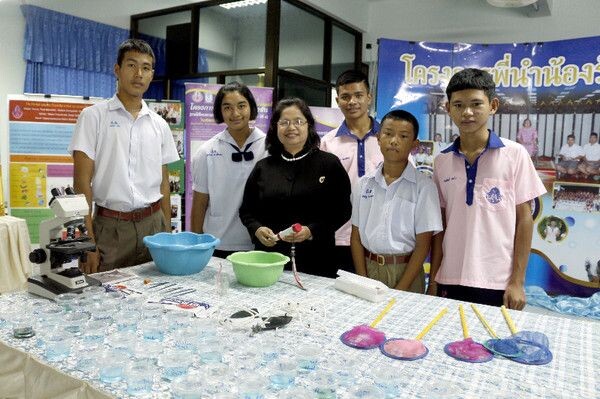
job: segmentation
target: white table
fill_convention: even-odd
[[[286,272],[275,285],[267,288],[248,288],[234,282],[223,302],[216,294],[214,283],[217,262],[222,261],[226,273],[234,275],[228,262],[213,258],[205,270],[193,276],[164,276],[150,263],[123,270],[137,274],[140,278],[126,285],[142,284],[142,280],[171,281],[197,290],[184,297],[210,304],[212,309],[249,307],[258,308],[262,314],[270,314],[290,303],[299,304],[303,312],[312,306],[315,315],[303,320],[293,319],[290,325],[278,332],[277,339],[300,346],[305,342],[317,341],[322,348],[321,361],[325,364],[332,359],[355,359],[357,369],[357,384],[374,384],[371,378],[378,370],[393,367],[399,376],[402,398],[431,398],[443,391],[450,398],[589,398],[600,397],[600,380],[597,375],[600,368],[600,322],[581,320],[524,312],[510,311],[519,329],[544,332],[548,337],[554,358],[551,363],[541,366],[524,365],[506,359],[496,358],[490,362],[477,364],[461,362],[447,356],[442,349],[446,343],[462,339],[462,335],[456,301],[440,298],[391,290],[391,295],[396,298],[396,304],[377,327],[389,337],[414,337],[444,307],[448,307],[448,313],[423,339],[431,353],[423,359],[415,361],[397,361],[384,356],[377,350],[356,350],[342,344],[338,338],[343,332],[358,324],[371,322],[387,302],[374,304],[333,289],[333,280],[302,274],[302,280],[308,291],[301,290],[294,285],[292,275]],[[105,384],[73,369],[71,360],[52,364],[56,368],[71,376],[87,382],[93,387],[119,398],[126,397],[125,384]],[[500,336],[511,335],[498,308],[479,305],[481,311]],[[469,307],[465,307],[471,335],[476,342],[488,339],[487,333]],[[0,340],[11,346],[36,355],[31,341],[13,339],[7,331],[2,330]],[[170,398],[168,383],[157,381],[161,389],[151,397]],[[265,332],[241,342],[242,346],[259,344],[259,337],[270,332]],[[348,397],[352,387],[337,387],[338,398]],[[0,296],[0,312],[10,300],[10,296]],[[303,377],[299,377],[296,384],[303,385]],[[305,324],[312,320],[314,324],[309,328]],[[270,397],[279,397],[275,392]]]

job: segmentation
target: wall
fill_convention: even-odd
[[[2,60],[0,64],[0,156],[2,163],[3,186],[5,194],[9,193],[7,182],[7,177],[8,171],[6,167],[8,160],[8,135],[7,131],[8,127],[7,117],[8,113],[7,94],[23,93],[23,87],[25,71],[25,63],[22,58],[24,30],[25,28],[23,18],[16,0],[5,0],[0,3],[0,54],[2,54]],[[5,195],[5,199],[9,196]]]
[[[376,49],[376,39],[381,37],[410,40],[442,41],[446,42],[459,41],[481,43],[544,41],[591,36],[600,36],[600,10],[597,0],[552,0],[552,17],[528,18],[520,9],[504,9],[491,7],[483,0],[305,0],[306,3],[326,13],[342,20],[365,33],[364,43],[372,43],[374,50],[363,50],[365,62],[370,62],[372,72],[377,58]],[[7,110],[6,95],[22,93],[25,65],[22,58],[24,20],[19,8],[20,0],[2,0],[0,4],[0,52],[3,58],[0,64],[0,144],[0,155],[6,163],[7,151]],[[124,28],[129,28],[129,15],[191,3],[186,0],[132,0],[125,2],[118,0],[81,0],[75,1],[53,0],[21,0],[29,4],[36,5]]]

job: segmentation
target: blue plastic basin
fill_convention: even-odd
[[[197,273],[203,270],[211,258],[215,248],[220,243],[219,239],[209,234],[199,234],[191,232],[170,233],[162,232],[151,236],[144,237],[143,242],[148,248],[154,262],[160,271],[166,274],[175,275],[188,275]]]

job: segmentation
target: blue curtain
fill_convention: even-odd
[[[24,92],[105,97],[111,97],[115,91],[115,79],[113,73],[113,66],[116,60],[116,54],[119,44],[130,36],[127,30],[30,5],[21,5],[21,9],[26,21],[24,48],[24,58],[27,62]]]
[[[21,9],[26,21],[24,48],[24,58],[26,62],[26,71],[24,92],[29,93],[60,94],[110,98],[116,90],[116,82],[113,72],[118,46],[129,37],[129,31],[108,25],[31,5],[21,5]],[[155,76],[164,76],[166,72],[166,39],[140,34],[140,38],[148,42],[156,55]],[[161,99],[166,98],[161,81],[152,84],[144,97],[148,98]],[[199,49],[198,58],[198,72],[209,72],[206,50]],[[184,100],[184,91],[182,81],[176,81],[172,87],[173,98]],[[207,78],[188,80],[206,82]]]

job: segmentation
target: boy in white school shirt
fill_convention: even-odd
[[[384,160],[375,171],[362,177],[353,188],[353,210],[352,215],[351,250],[355,268],[358,274],[378,280],[392,288],[424,294],[425,284],[423,263],[429,251],[432,236],[443,229],[437,190],[431,179],[417,171],[415,167],[408,161],[411,150],[419,145],[418,136],[419,123],[411,113],[401,110],[394,110],[384,116],[377,138]]]

